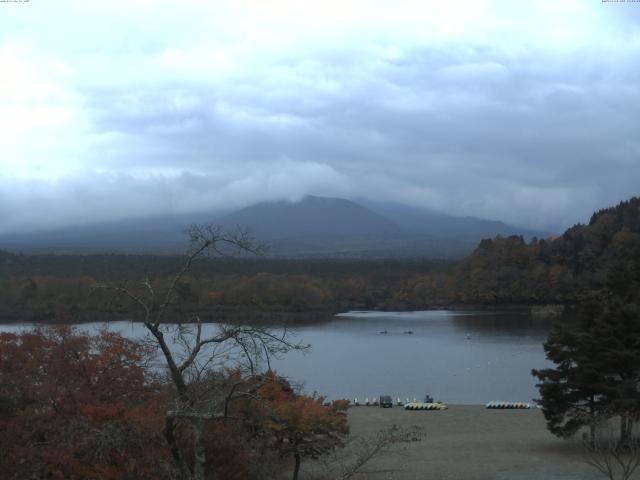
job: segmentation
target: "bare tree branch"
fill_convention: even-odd
[[[184,477],[199,480],[204,480],[204,454],[202,430],[204,423],[229,419],[229,405],[233,400],[254,396],[258,387],[243,391],[239,390],[240,383],[231,387],[216,385],[214,377],[211,385],[206,385],[207,368],[217,366],[226,368],[234,361],[248,366],[251,376],[256,375],[262,359],[271,368],[270,357],[276,357],[291,350],[303,350],[308,347],[291,341],[291,334],[285,328],[280,334],[261,327],[219,325],[215,333],[206,333],[200,318],[195,311],[190,313],[189,322],[170,324],[164,323],[164,318],[174,311],[170,308],[179,302],[178,290],[182,281],[198,260],[206,255],[227,256],[242,254],[263,254],[264,246],[257,244],[248,231],[239,229],[231,234],[223,232],[220,227],[209,225],[193,225],[186,232],[189,236],[189,249],[184,262],[166,286],[159,288],[148,277],[131,288],[123,285],[98,284],[94,288],[114,292],[113,302],[121,297],[128,299],[143,313],[140,319],[161,352],[177,395],[174,407],[167,410],[165,426],[165,437],[171,449],[172,454]],[[178,445],[177,434],[179,424],[191,426],[193,445],[193,465],[186,461]]]
[[[586,462],[608,478],[610,480],[629,480],[634,473],[640,466],[640,438],[634,437],[623,443],[616,435],[613,431],[609,422],[599,422],[596,426],[597,433],[594,438],[583,438],[583,442],[586,454]]]

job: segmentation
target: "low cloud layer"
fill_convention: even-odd
[[[102,5],[61,1],[53,3],[0,4],[3,25],[0,43],[0,137],[0,208],[3,232],[155,214],[237,208],[262,200],[293,199],[310,194],[395,201],[456,214],[498,219],[523,226],[558,231],[589,216],[592,211],[639,193],[640,165],[640,4],[577,2],[536,2],[530,5],[512,2],[393,2],[346,2],[303,8],[291,2],[239,2],[224,8],[213,2],[106,2]]]

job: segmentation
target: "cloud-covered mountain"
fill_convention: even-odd
[[[530,228],[562,231],[577,221],[586,222],[594,209],[636,195],[640,170],[638,133],[639,99],[640,11],[636,2],[511,2],[500,0],[442,2],[417,0],[342,2],[243,1],[239,2],[177,2],[169,0],[89,2],[58,0],[30,6],[3,7],[0,34],[0,71],[12,73],[0,76],[0,233],[25,232],[39,227],[58,228],[81,223],[252,205],[258,202],[300,198],[307,194],[340,197],[354,196],[431,208],[451,215],[498,219]]]
[[[375,238],[401,235],[398,225],[381,215],[355,202],[343,199],[312,196],[307,196],[298,202],[279,201],[259,203],[230,214],[218,220],[220,224],[228,228],[242,226],[251,229],[257,237],[267,240],[314,237],[327,238],[369,237]]]
[[[91,224],[62,229],[25,234],[13,234],[0,237],[0,248],[16,251],[58,253],[120,252],[137,253],[178,253],[184,250],[186,238],[183,232],[191,223],[216,223],[228,230],[249,229],[258,241],[269,244],[268,255],[280,257],[378,257],[459,257],[470,253],[480,239],[497,235],[519,234],[528,237],[546,234],[517,228],[503,223],[470,217],[458,218],[431,211],[418,209],[397,204],[379,203],[364,205],[346,199],[308,196],[297,202],[280,201],[259,203],[225,215],[218,213],[198,213]]]

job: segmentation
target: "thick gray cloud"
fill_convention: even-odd
[[[0,69],[10,74],[0,80],[0,141],[3,146],[0,205],[4,231],[162,213],[240,207],[254,202],[314,194],[396,201],[462,215],[475,215],[553,231],[586,219],[592,211],[638,193],[640,170],[640,4],[545,2],[516,6],[516,2],[394,2],[345,2],[303,9],[292,3],[239,2],[233,9],[210,2],[114,2],[102,5],[63,1],[55,8],[37,3],[2,5],[5,24],[0,31]]]

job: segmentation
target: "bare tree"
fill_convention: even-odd
[[[254,395],[260,385],[254,381],[250,390],[246,390],[247,382],[229,382],[211,373],[224,368],[236,368],[248,375],[254,375],[265,368],[270,369],[270,359],[293,349],[305,348],[291,340],[291,334],[286,329],[275,331],[268,328],[220,324],[204,326],[197,312],[188,312],[187,318],[166,318],[171,314],[176,314],[176,307],[181,301],[178,290],[181,282],[197,261],[208,255],[223,256],[250,254],[260,254],[262,250],[244,230],[230,235],[214,225],[194,225],[187,232],[191,244],[183,264],[164,287],[146,277],[141,283],[132,285],[100,284],[95,287],[113,293],[112,301],[127,299],[133,320],[141,321],[150,335],[151,342],[159,349],[176,394],[175,402],[166,412],[165,436],[175,460],[185,478],[204,480],[206,457],[202,428],[207,423],[229,419],[229,403],[238,398]],[[192,435],[193,451],[189,456],[182,452],[178,440],[178,425],[187,426]]]
[[[401,428],[394,424],[385,428],[379,429],[373,437],[353,437],[342,451],[336,452],[334,456],[324,460],[321,464],[321,472],[310,476],[315,480],[337,479],[342,480],[349,480],[355,478],[365,478],[373,473],[380,473],[380,471],[364,470],[374,459],[382,457],[387,454],[397,445],[421,441],[424,437],[424,433],[421,427],[416,426],[408,428]]]
[[[628,480],[640,466],[640,438],[629,435],[623,442],[616,434],[609,421],[605,420],[593,426],[591,430],[597,433],[591,436],[584,435],[583,442],[586,453],[586,462],[600,472],[610,480]]]

